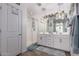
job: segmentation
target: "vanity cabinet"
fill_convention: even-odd
[[[50,35],[45,34],[41,34],[40,36],[39,34],[38,44],[46,46],[51,46],[51,42],[50,44],[51,41],[51,39]]]
[[[40,35],[39,39],[38,44],[45,46],[48,46],[49,47],[58,49],[66,51],[70,51],[70,44],[68,43],[70,43],[69,39],[69,35],[58,35],[50,34],[52,35],[48,34],[40,34]]]
[[[66,51],[70,51],[70,43],[69,36],[67,35],[63,35],[60,39],[60,45],[61,49]]]
[[[61,49],[62,50],[69,51],[70,49],[69,50],[70,47],[68,46],[70,45],[69,42],[70,44],[69,37],[68,35],[57,35],[56,37],[55,35],[54,42],[54,47],[57,48]]]

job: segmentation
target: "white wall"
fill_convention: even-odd
[[[33,32],[32,36],[33,34],[33,44],[36,43],[37,43],[38,37],[37,38],[38,34],[38,20],[39,19],[35,18],[35,31],[31,31]]]
[[[27,24],[27,39],[26,43],[28,44],[26,44],[28,48],[32,43],[32,20],[29,18],[28,17]]]
[[[65,11],[67,14],[70,7],[70,3],[61,3],[63,4],[59,7],[58,3],[40,3],[43,5],[39,6],[36,4],[38,3],[27,3],[27,7],[31,12],[31,14],[37,17],[39,17],[53,13],[53,14],[60,10],[60,11],[65,10]],[[46,8],[45,12],[44,10],[43,12],[42,8]]]
[[[35,18],[34,17],[35,25],[35,31],[33,31],[32,27],[32,23],[33,19],[32,21],[32,15],[31,15],[27,13],[28,14],[27,27],[27,40],[26,41],[27,45],[26,43],[27,47],[28,47],[33,44],[37,42],[37,32],[38,20]],[[28,11],[27,10],[27,12],[28,12]]]
[[[39,24],[38,22],[39,28],[39,32],[44,32],[42,33],[47,32],[47,19],[43,19],[39,18]]]
[[[23,22],[22,27],[23,27],[22,30],[22,35],[23,33],[22,40],[23,38],[22,43],[22,47],[24,51],[28,46],[30,46],[32,43],[32,33],[31,26],[32,28],[31,23],[31,21],[29,17],[27,16],[29,16],[27,12],[27,9],[26,4],[21,4],[23,17],[22,16],[23,19],[22,24]]]
[[[27,8],[27,4],[24,4],[25,3],[21,4],[22,10],[23,11],[23,22],[22,23],[23,23],[23,30],[22,31],[23,31],[23,35],[22,38],[23,38],[23,41],[22,42],[24,43],[22,45],[23,50],[25,50],[28,47],[33,44],[32,44],[37,42],[37,38],[36,37],[37,37],[37,34],[34,34],[34,33],[37,33],[37,31],[35,32],[32,31],[32,15],[31,15],[31,11],[30,10],[28,10],[28,8]],[[35,20],[36,23],[38,22]],[[37,24],[36,24],[37,25]],[[37,26],[36,26],[37,27]],[[34,36],[34,37],[33,37]]]

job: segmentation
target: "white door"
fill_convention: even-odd
[[[8,55],[16,55],[20,53],[21,53],[21,35],[22,37],[21,28],[21,12],[18,8],[17,6],[7,5],[7,22],[6,26],[7,30],[7,36],[6,34],[7,40],[7,51]]]

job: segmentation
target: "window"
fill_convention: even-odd
[[[62,33],[63,31],[63,23],[56,23],[56,32],[58,33]]]

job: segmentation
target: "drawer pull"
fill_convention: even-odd
[[[42,39],[42,37],[39,38]]]
[[[60,39],[60,44],[62,41],[62,39]]]

